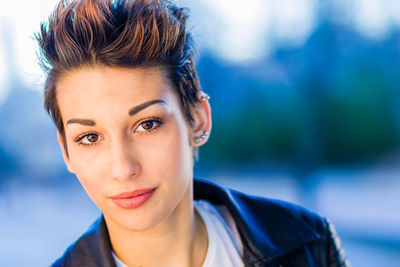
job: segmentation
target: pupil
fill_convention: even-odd
[[[88,136],[88,140],[91,142],[96,142],[98,138],[99,137],[95,134],[91,134]]]

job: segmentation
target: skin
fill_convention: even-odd
[[[193,148],[205,144],[207,138],[196,144],[194,138],[211,129],[211,112],[209,103],[205,99],[191,110],[195,121],[191,128],[186,118],[177,95],[162,67],[124,68],[92,66],[73,70],[63,75],[57,82],[57,99],[64,124],[68,155],[64,149],[62,136],[58,132],[58,138],[68,170],[75,174],[90,197],[102,211],[106,222],[113,251],[127,266],[201,266],[207,252],[208,238],[204,223],[193,208]],[[118,206],[112,201],[111,197],[124,192],[146,188],[157,188],[152,197],[142,205],[133,209],[125,209]],[[151,104],[134,114],[129,114],[132,108],[153,100],[164,101]]]

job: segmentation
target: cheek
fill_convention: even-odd
[[[91,197],[93,199],[97,198],[97,196],[101,191],[102,186],[104,182],[101,175],[104,174],[104,168],[105,164],[102,164],[101,155],[93,156],[88,155],[85,153],[77,153],[80,157],[76,157],[76,153],[73,152],[75,151],[71,151],[70,158],[70,164],[74,173],[83,187],[86,191]]]
[[[188,131],[186,125],[178,120],[174,120],[161,136],[155,138],[147,147],[147,162],[155,167],[160,171],[164,172],[167,170],[175,172],[183,171],[187,165],[190,165],[192,152],[189,142]],[[156,161],[157,165],[153,165]]]

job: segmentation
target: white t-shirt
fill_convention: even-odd
[[[243,248],[234,220],[229,215],[228,211],[214,206],[206,200],[194,201],[194,206],[202,218],[207,228],[209,242],[206,257],[203,263],[202,267],[218,267],[222,266],[227,267],[232,267],[245,266],[241,258]]]
[[[227,267],[236,267],[245,266],[241,258],[243,249],[239,234],[234,221],[230,216],[226,209],[220,208],[214,206],[206,200],[194,201],[194,207],[200,215],[205,224],[208,235],[208,247],[206,256],[202,267],[218,267],[222,266]],[[118,259],[112,251],[112,254],[115,260],[117,267],[129,267]]]

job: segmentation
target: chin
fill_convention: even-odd
[[[166,206],[161,205],[157,203],[151,203],[154,204],[145,207],[141,207],[137,209],[125,210],[117,207],[113,207],[112,211],[103,211],[104,216],[106,219],[107,224],[111,223],[118,226],[130,231],[137,232],[146,231],[151,229],[155,227],[169,217],[171,213],[174,209]]]
[[[121,226],[130,231],[137,232],[141,232],[149,230],[157,226],[162,220],[148,216],[139,218],[131,216],[127,218],[121,218],[120,223]]]
[[[113,211],[112,213],[103,212],[106,223],[108,227],[118,228],[122,230],[122,229],[134,232],[139,232],[148,230],[156,226],[160,222],[157,220],[157,216],[147,214],[146,216],[139,214],[125,211],[117,212]]]
[[[162,229],[164,227],[170,227],[172,222],[174,224],[176,218],[175,214],[177,210],[182,202],[182,198],[176,203],[163,203],[164,205],[159,203],[147,208],[142,210],[133,211],[122,211],[122,213],[114,214],[113,213],[112,220],[120,226],[127,230],[135,232],[141,232],[157,228],[157,226],[162,227],[158,229]],[[170,222],[167,221],[171,218]]]

